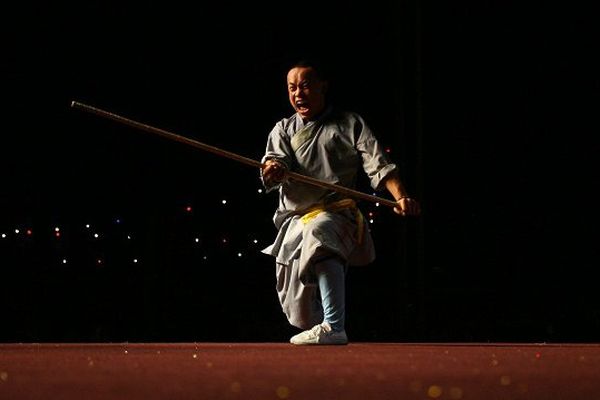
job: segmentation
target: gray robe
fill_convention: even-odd
[[[320,259],[336,256],[348,265],[366,265],[375,259],[375,251],[367,224],[363,223],[360,243],[356,214],[349,209],[332,212],[323,212],[306,224],[300,220],[305,210],[316,205],[334,202],[346,197],[330,190],[294,181],[286,181],[281,184],[265,188],[269,191],[279,189],[279,205],[273,218],[278,234],[273,244],[264,249],[263,253],[274,256],[276,261],[277,291],[282,308],[291,324],[303,329],[307,329],[322,321],[322,311],[312,266]],[[370,180],[371,186],[376,190],[381,190],[384,178],[397,167],[389,161],[370,129],[359,115],[349,112],[338,112],[328,109],[319,119],[305,124],[297,113],[278,122],[269,134],[265,155],[262,160],[275,159],[284,164],[289,170],[335,184],[355,189],[358,171],[361,166]]]

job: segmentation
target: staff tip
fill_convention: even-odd
[[[71,101],[70,105],[71,107],[75,107],[76,101],[72,100],[74,101]]]

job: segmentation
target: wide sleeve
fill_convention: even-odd
[[[289,171],[292,165],[292,157],[293,153],[291,147],[290,141],[288,136],[283,128],[281,121],[273,128],[268,137],[265,153],[261,160],[263,164],[268,160],[274,159],[282,163]],[[261,171],[261,180],[263,184],[268,192],[278,188],[282,184],[267,185],[262,176],[262,168]]]
[[[397,166],[389,160],[389,158],[371,130],[366,124],[362,118],[357,116],[357,120],[354,126],[355,132],[355,138],[357,136],[356,147],[362,159],[363,168],[369,179],[373,189],[378,190],[383,190],[383,182],[388,175],[393,171],[397,169]]]

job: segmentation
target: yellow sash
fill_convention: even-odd
[[[354,212],[357,225],[357,243],[362,243],[364,219],[357,206],[355,201],[352,199],[344,199],[324,205],[319,205],[312,207],[305,211],[301,218],[302,222],[305,224],[309,222],[322,212],[327,211],[331,211],[331,212],[349,208]]]

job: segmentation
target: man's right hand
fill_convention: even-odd
[[[272,185],[280,183],[284,180],[286,172],[286,168],[284,164],[274,159],[268,159],[264,164],[265,166],[263,167],[262,174],[265,184]]]

